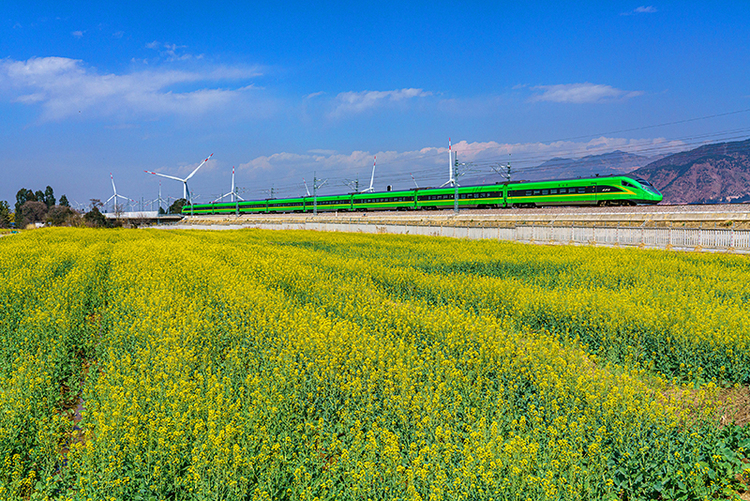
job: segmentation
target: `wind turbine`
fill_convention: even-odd
[[[373,187],[376,162],[376,156],[374,156],[373,168],[372,171],[370,184],[368,188],[362,190],[360,193],[364,193],[371,192],[375,189]]]
[[[232,172],[231,191],[212,201],[211,203],[215,203],[219,200],[223,200],[226,196],[231,196],[230,202],[235,202],[235,196],[240,200],[245,201],[236,191],[235,186],[235,168],[233,165]]]
[[[113,195],[108,199],[106,203],[113,201],[113,212],[117,213],[117,198],[121,198],[127,201],[132,201],[129,198],[118,194],[116,190],[116,188],[112,173],[110,174],[113,190]]]
[[[162,177],[179,181],[183,183],[183,198],[190,203],[192,207],[192,194],[190,193],[187,181],[194,176],[197,171],[212,157],[213,153],[199,164],[200,165],[185,178],[183,179],[177,177],[150,171],[144,171],[144,172]]]
[[[309,191],[308,187],[304,178],[303,179],[303,183],[305,187],[307,197],[311,197],[312,196]]]
[[[153,203],[157,203],[158,204],[157,211],[157,216],[159,212],[159,209],[163,208],[162,207],[162,205],[164,201],[162,197],[161,188],[161,182],[159,182],[158,197],[150,202],[151,203],[151,207],[153,207]]]

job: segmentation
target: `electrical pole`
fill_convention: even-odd
[[[459,185],[457,179],[459,176],[459,169],[458,171],[459,164],[456,156],[456,158],[454,165],[453,173],[454,179],[454,211],[457,215],[459,212]]]
[[[508,163],[505,167],[501,164],[497,164],[497,166],[490,166],[497,174],[506,179],[508,183],[511,181],[511,170],[510,153],[509,155],[509,159]]]
[[[349,188],[354,190],[354,192],[359,193],[359,186],[358,173],[357,176],[353,181],[349,180],[345,180],[343,183],[344,185],[349,187]]]
[[[459,167],[467,167],[473,165],[471,162],[465,162],[459,163],[456,157],[453,171],[454,177],[454,211],[457,215],[459,212],[459,193],[458,191],[459,185],[457,181],[458,177],[459,177],[465,174],[465,172],[459,172]]]
[[[327,181],[327,179],[322,182],[323,183],[318,184],[318,180],[314,171],[313,189],[314,215],[317,215],[317,192],[318,188],[322,187]]]

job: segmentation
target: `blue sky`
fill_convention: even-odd
[[[272,186],[276,195],[300,195],[314,174],[329,179],[323,192],[345,192],[344,179],[369,179],[374,154],[378,156],[376,187],[411,185],[412,174],[422,186],[446,181],[448,137],[462,160],[474,162],[476,172],[491,172],[490,165],[512,159],[515,168],[528,168],[554,156],[576,157],[618,149],[649,155],[695,146],[701,142],[747,138],[750,103],[750,5],[746,2],[577,2],[573,3],[439,2],[304,3],[288,2],[216,5],[212,2],[3,2],[0,9],[0,145],[4,157],[0,197],[13,203],[18,188],[43,189],[48,184],[80,203],[111,197],[110,171],[121,193],[135,199],[155,199],[160,180],[144,169],[184,177],[211,153],[215,154],[190,181],[191,190],[204,202],[229,190],[232,165],[237,166],[237,182],[246,198],[264,197]],[[181,183],[163,179],[163,196],[182,194]]]

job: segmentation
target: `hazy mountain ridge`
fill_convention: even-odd
[[[663,193],[665,203],[734,203],[750,201],[750,139],[743,141],[705,145],[695,149],[670,155],[633,171],[631,175],[645,178]]]
[[[532,181],[586,177],[617,175],[628,173],[653,161],[658,157],[648,157],[616,150],[612,152],[596,155],[590,155],[577,159],[555,157],[537,166],[525,169],[521,168],[512,172],[512,181]],[[458,181],[462,184],[466,185],[477,184],[488,184],[506,181],[499,174],[487,174],[480,177],[473,177]]]
[[[603,176],[624,174],[653,162],[654,158],[616,150],[609,153],[585,156],[579,159],[561,158],[554,158],[545,162],[534,168],[529,175],[529,180],[546,179],[557,179],[577,177],[593,177],[597,175]]]

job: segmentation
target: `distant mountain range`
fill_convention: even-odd
[[[589,177],[625,174],[653,162],[657,158],[638,155],[617,150],[610,153],[586,156],[579,159],[561,158],[554,158],[539,165],[527,174],[521,171],[519,175],[530,180],[557,178]]]
[[[529,181],[628,174],[634,177],[641,177],[651,182],[664,196],[664,203],[733,203],[750,202],[750,139],[744,141],[710,144],[695,149],[666,156],[648,157],[619,151],[598,155],[591,155],[578,159],[554,158],[535,167],[512,172],[512,181],[530,180]],[[463,185],[496,183],[505,180],[495,173],[461,180]]]
[[[512,180],[517,181],[525,180],[530,181],[584,177],[588,177],[625,174],[648,164],[661,157],[648,157],[624,152],[617,150],[613,152],[597,155],[591,155],[576,159],[556,157],[532,168],[522,169],[512,172]],[[499,174],[488,174],[481,177],[474,177],[458,181],[465,185],[492,183],[505,181]]]
[[[663,193],[665,203],[729,203],[750,202],[750,139],[744,141],[710,144],[689,151],[673,154],[653,162],[632,172],[632,176],[645,178]]]

